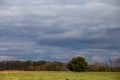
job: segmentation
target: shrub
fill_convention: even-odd
[[[80,56],[76,57],[75,57],[70,60],[70,61],[67,65],[68,69],[71,71],[79,72],[83,71],[87,71],[88,67],[88,63],[86,62],[85,58],[84,58]]]

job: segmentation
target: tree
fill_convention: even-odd
[[[109,70],[108,66],[104,63],[98,62],[94,62],[93,64],[89,65],[89,71],[109,71]]]
[[[120,58],[116,58],[118,59],[112,59],[107,62],[106,64],[108,67],[109,65],[110,71],[115,72],[120,72]]]
[[[65,65],[63,63],[57,62],[53,61],[55,62],[48,62],[43,66],[42,67],[43,70],[50,71],[63,71],[67,70]]]
[[[88,63],[86,62],[85,58],[81,57],[82,56],[79,56],[72,58],[67,65],[68,69],[71,71],[79,72],[86,71],[87,71],[88,67]]]

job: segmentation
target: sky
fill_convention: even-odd
[[[102,61],[100,62],[106,61],[110,59],[114,59],[120,57],[120,0],[0,0],[0,61],[7,60],[44,60],[61,61],[65,62],[69,61],[72,57],[80,55],[81,56],[85,57],[85,59],[89,62]]]

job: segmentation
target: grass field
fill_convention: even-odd
[[[61,72],[63,71],[58,72],[50,71],[51,72],[45,71],[36,72],[32,71],[34,72],[30,71],[27,72],[23,71],[4,71],[0,72],[0,80],[120,80],[120,73],[118,72],[66,72],[68,71],[64,72],[65,71]]]

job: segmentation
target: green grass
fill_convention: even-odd
[[[60,71],[61,72],[57,71],[59,72],[52,71],[54,72],[50,71],[51,72],[46,71],[34,72],[36,71],[31,72],[33,71],[24,72],[26,71],[4,71],[0,72],[0,80],[120,80],[120,73],[118,72],[71,72],[65,71],[67,72],[62,71],[64,72]]]

